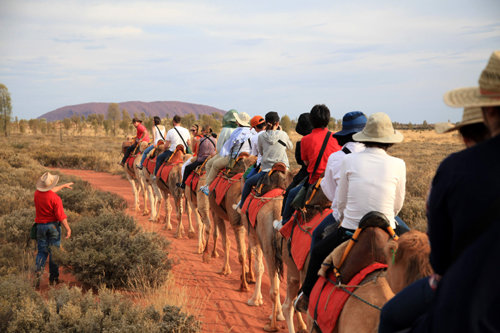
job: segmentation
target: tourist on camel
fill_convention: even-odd
[[[293,178],[292,181],[285,191],[283,198],[283,202],[286,202],[289,192],[304,180],[308,177],[307,166],[304,162],[301,157],[301,140],[296,142],[295,153],[295,157],[297,164],[301,167],[297,173]],[[310,119],[310,113],[304,113],[299,116],[296,126],[295,130],[299,135],[304,136],[310,134],[313,128]],[[283,215],[285,205],[282,205],[281,215]]]
[[[290,191],[286,200],[281,221],[274,221],[273,225],[276,230],[280,230],[283,225],[287,223],[292,216],[295,209],[292,205],[292,201],[304,185],[307,187],[317,181],[324,172],[328,158],[331,154],[341,149],[337,141],[327,127],[330,120],[330,111],[326,105],[321,104],[313,107],[310,112],[310,120],[313,127],[312,132],[301,139],[301,158],[307,166],[308,176],[305,182],[298,185]]]
[[[233,209],[240,211],[245,201],[252,189],[263,176],[271,170],[274,164],[278,163],[282,163],[286,165],[287,169],[289,168],[289,163],[286,151],[293,149],[293,144],[290,140],[286,132],[282,131],[279,126],[280,117],[277,112],[272,111],[265,114],[266,131],[258,137],[258,150],[262,152],[261,171],[250,177],[246,180],[242,192],[242,196],[239,204],[233,205]]]
[[[340,218],[338,211],[335,195],[340,177],[340,171],[341,163],[348,154],[364,151],[365,147],[363,143],[354,141],[352,137],[355,133],[362,131],[366,124],[367,118],[365,114],[359,111],[353,111],[345,114],[342,120],[342,130],[333,135],[342,147],[342,149],[334,153],[329,156],[325,170],[324,176],[321,182],[321,188],[328,200],[332,202],[331,207],[332,211],[313,231],[311,245],[311,251],[317,240],[319,240],[327,225],[338,225]]]
[[[202,136],[199,142],[198,148],[198,152],[197,156],[193,157],[194,160],[191,164],[187,165],[184,171],[183,176],[182,182],[176,184],[178,187],[185,188],[185,183],[190,174],[200,165],[208,158],[216,154],[216,149],[217,139],[213,137],[211,127],[208,125],[204,125],[201,132]]]
[[[35,273],[35,287],[39,288],[45,265],[48,256],[50,255],[49,260],[49,284],[59,284],[59,268],[53,259],[51,248],[54,247],[59,248],[61,239],[61,224],[66,230],[66,239],[70,238],[71,232],[64,209],[61,198],[55,193],[64,188],[71,188],[72,183],[68,183],[58,186],[56,186],[59,179],[59,175],[53,175],[46,171],[36,183],[36,190],[34,194],[35,212],[35,218],[37,249]]]
[[[406,172],[405,162],[398,158],[390,156],[386,150],[393,145],[403,141],[403,135],[399,132],[394,130],[391,120],[387,114],[380,112],[371,115],[362,131],[352,135],[355,141],[364,143],[365,147],[363,151],[345,156],[341,164],[339,180],[335,195],[339,217],[340,227],[336,229],[325,238],[316,243],[310,255],[310,260],[305,279],[294,305],[297,311],[303,312],[307,311],[309,295],[318,278],[318,272],[324,260],[332,250],[346,240],[350,238],[357,228],[362,217],[372,211],[380,212],[386,216],[392,228],[396,228],[395,217],[403,206],[405,194]]]
[[[222,148],[219,154],[209,161],[211,166],[207,171],[206,185],[200,187],[200,191],[209,196],[209,186],[216,177],[219,171],[223,168],[229,165],[230,161],[236,159],[241,152],[251,153],[251,144],[250,139],[252,135],[250,129],[250,117],[247,113],[243,112],[238,114],[233,114],[239,127],[231,133],[231,135]]]
[[[220,133],[219,133],[217,145],[216,150],[217,148],[217,153],[220,153],[224,144],[230,137],[232,133],[238,126],[235,116],[235,115],[239,113],[235,110],[231,109],[224,114],[222,122],[222,128]],[[207,164],[211,162],[209,161],[208,160]]]
[[[464,143],[468,148],[452,154],[442,161],[433,179],[427,205],[428,233],[431,247],[430,262],[435,274],[415,282],[401,291],[383,307],[380,320],[379,332],[394,332],[404,330],[414,332],[500,332],[500,319],[497,312],[500,298],[500,288],[497,280],[500,273],[498,266],[500,215],[498,211],[500,204],[500,52],[495,50],[479,79],[479,87],[455,89],[445,94],[444,99],[446,104],[453,107],[465,107],[464,113],[470,113],[470,108],[480,107],[485,126],[489,129],[491,138],[479,143],[484,137],[481,126],[475,128],[479,131],[471,135],[472,128],[460,130],[466,126],[458,128],[464,138]]]
[[[165,140],[165,129],[164,125],[161,124],[161,120],[159,116],[154,116],[153,119],[154,124],[152,129],[153,137],[153,145],[151,145],[145,149],[141,158],[140,164],[136,166],[138,167],[137,168],[142,170],[144,162],[148,154],[155,148],[156,148],[159,140]]]
[[[200,140],[203,136],[203,135],[198,124],[193,124],[190,129],[189,131],[192,138],[191,141],[191,145],[192,157],[186,160],[183,164],[181,170],[181,177],[184,177],[184,173],[187,166],[188,166],[195,161],[196,161],[196,157],[198,153],[199,146]],[[182,183],[176,183],[180,185]]]
[[[137,145],[141,142],[149,142],[149,137],[148,132],[144,125],[142,124],[142,120],[138,118],[133,118],[132,121],[133,126],[136,128],[136,136],[133,144],[127,148],[120,164],[123,167],[125,163],[131,153],[136,149]]]
[[[184,145],[186,151],[190,144],[190,132],[185,128],[181,126],[181,116],[175,115],[172,121],[173,128],[168,131],[165,140],[165,147],[169,147],[168,149],[159,155],[158,155],[153,175],[152,176],[153,180],[156,179],[156,175],[160,167],[164,161],[169,159],[171,155],[175,152],[176,147],[179,145]]]
[[[257,173],[260,167],[262,157],[262,153],[258,147],[258,140],[259,136],[265,132],[266,124],[265,119],[261,116],[258,115],[253,117],[250,121],[252,135],[251,139],[252,149],[250,154],[257,157],[256,163],[249,168],[244,174],[243,177],[245,180],[251,177]]]

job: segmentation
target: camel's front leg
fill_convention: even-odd
[[[164,229],[168,230],[172,230],[171,217],[172,208],[169,198],[170,200],[170,195],[167,193],[166,192],[164,196],[165,204],[166,215],[165,218],[165,225]]]
[[[246,231],[245,227],[240,225],[241,226],[233,226],[234,233],[236,238],[238,255],[238,258],[241,265],[241,280],[240,291],[248,291],[248,284],[246,279],[247,271],[247,257],[246,259],[247,254],[245,238]]]
[[[231,273],[231,271],[229,263],[230,241],[227,236],[227,232],[225,222],[222,218],[218,217],[217,216],[215,221],[222,236],[222,244],[224,251],[224,263],[222,268],[219,274],[226,275],[232,274]]]
[[[247,304],[251,306],[259,306],[263,304],[263,298],[261,292],[262,278],[264,271],[263,254],[261,246],[255,238],[255,231],[251,231],[249,239],[250,247],[255,248],[255,269],[256,277],[254,293],[252,297],[248,300]]]

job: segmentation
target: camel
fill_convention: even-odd
[[[150,200],[151,213],[150,214],[149,221],[154,222],[158,222],[160,213],[160,206],[162,198],[161,192],[159,190],[155,190],[156,184],[152,181],[151,176],[155,163],[155,158],[161,150],[160,148],[156,148],[152,154],[147,158],[145,160],[143,168],[139,174],[142,178],[143,181],[146,186]],[[168,220],[170,217],[172,208],[168,199],[165,203],[167,208]]]
[[[170,219],[170,214],[171,208],[168,201],[170,194],[174,199],[174,204],[176,209],[178,222],[178,226],[174,238],[182,238],[184,235],[184,227],[182,222],[184,191],[175,185],[181,181],[181,170],[185,155],[183,145],[178,145],[168,161],[163,164],[169,166],[173,165],[169,173],[166,181],[161,178],[162,169],[159,169],[157,174],[156,183],[153,183],[153,187],[155,191],[160,191],[165,201],[167,213],[165,218],[166,230],[172,230],[172,227]],[[193,237],[195,233],[193,226],[189,220],[188,236]]]
[[[284,245],[283,254],[284,261],[287,267],[287,286],[286,297],[283,306],[283,311],[289,332],[291,333],[295,333],[295,325],[294,327],[293,317],[295,310],[292,303],[297,296],[301,284],[305,278],[309,260],[309,255],[307,258],[303,266],[302,270],[299,270],[293,259],[288,246]],[[303,221],[311,221],[316,215],[321,213],[326,209],[330,208],[331,202],[326,197],[320,187],[318,187],[313,196],[309,200],[303,211],[297,211],[297,214],[302,214]],[[298,311],[297,316],[297,321],[299,328],[298,332],[307,332],[307,326],[301,315]]]
[[[204,262],[208,262],[208,245],[210,236],[213,227],[213,235],[214,245],[211,257],[217,258],[218,254],[216,248],[218,236],[218,229],[214,227],[210,216],[209,201],[207,196],[203,194],[200,194],[199,189],[206,179],[206,173],[204,168],[205,162],[193,171],[193,176],[199,177],[199,179],[194,190],[192,190],[189,180],[186,184],[185,195],[187,203],[186,208],[188,220],[192,221],[192,211],[197,221],[198,229],[198,254],[204,253],[203,258]]]
[[[137,169],[136,164],[140,162],[142,156],[142,152],[147,148],[147,142],[141,142],[136,149],[137,150],[136,155],[133,155],[134,152],[132,152],[123,167],[128,181],[130,182],[134,195],[134,209],[136,212],[140,211],[139,196],[142,190],[144,197],[144,204],[143,215],[150,214],[147,206],[148,196],[147,190],[139,169]],[[132,141],[124,141],[122,144],[122,152],[125,153],[125,149],[132,145]],[[130,166],[129,161],[132,157],[132,166]]]
[[[339,333],[346,332],[377,332],[381,307],[398,292],[411,283],[433,273],[429,261],[430,246],[427,235],[421,232],[413,230],[403,234],[397,241],[390,239],[382,248],[384,259],[388,264],[387,271],[377,271],[366,276],[353,293],[358,297],[373,305],[371,306],[355,297],[349,297],[343,308],[334,331]],[[339,265],[345,249],[348,245],[348,240],[332,251],[333,262],[335,266]],[[355,257],[356,253],[350,253],[346,259],[346,265],[350,256]],[[360,233],[359,244],[362,238]]]
[[[247,269],[246,261],[247,257],[245,240],[246,228],[241,219],[241,215],[232,208],[233,205],[240,201],[242,186],[240,181],[234,181],[226,192],[224,197],[219,205],[217,204],[215,191],[211,191],[209,197],[209,203],[214,223],[218,229],[222,237],[222,243],[224,250],[224,265],[219,273],[223,275],[229,275],[231,271],[229,263],[229,256],[230,242],[227,236],[225,221],[228,221],[233,229],[236,238],[238,253],[238,258],[242,268],[240,291],[248,291],[248,281],[252,282],[253,278],[253,269],[251,263]],[[243,173],[249,166],[255,163],[256,157],[251,156],[247,153],[242,153],[237,159],[235,164],[224,177],[230,178],[239,173]],[[251,255],[247,255],[250,262],[251,261]],[[215,182],[219,181],[216,178]]]
[[[262,195],[261,197],[252,198],[252,193],[247,200],[262,200],[263,205],[257,212],[254,228],[249,221],[249,218],[244,208],[241,215],[244,225],[248,223],[250,249],[255,252],[255,265],[256,281],[254,293],[248,301],[248,305],[253,306],[259,306],[263,304],[263,299],[261,291],[262,276],[264,272],[263,255],[265,258],[268,269],[268,273],[271,284],[270,291],[270,295],[273,305],[273,309],[270,318],[270,323],[265,326],[264,330],[270,332],[278,331],[277,320],[285,320],[282,309],[279,290],[280,280],[280,276],[283,272],[283,266],[282,255],[280,248],[277,244],[281,241],[281,236],[273,229],[273,221],[280,218],[283,198],[282,194],[275,190],[275,198],[270,194],[266,195],[271,190],[278,189],[285,190],[290,183],[292,176],[283,165],[281,170],[272,172],[270,176],[266,175],[262,180],[262,188],[259,184],[257,188]],[[267,197],[270,199],[262,199]],[[257,208],[252,207],[252,210]]]

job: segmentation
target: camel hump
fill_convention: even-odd
[[[181,151],[184,155],[185,153],[185,146],[182,144],[180,144],[176,146],[174,154],[175,153],[178,153],[176,152]]]
[[[377,227],[386,230],[389,226],[390,228],[390,223],[386,216],[382,213],[377,211],[371,211],[363,216],[360,221],[359,226],[359,228],[364,229],[370,227]]]

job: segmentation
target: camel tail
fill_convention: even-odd
[[[274,265],[280,278],[280,280],[283,276],[283,263],[282,250],[282,246],[284,238],[280,235],[280,233],[274,230],[272,245],[273,250],[274,254]]]

